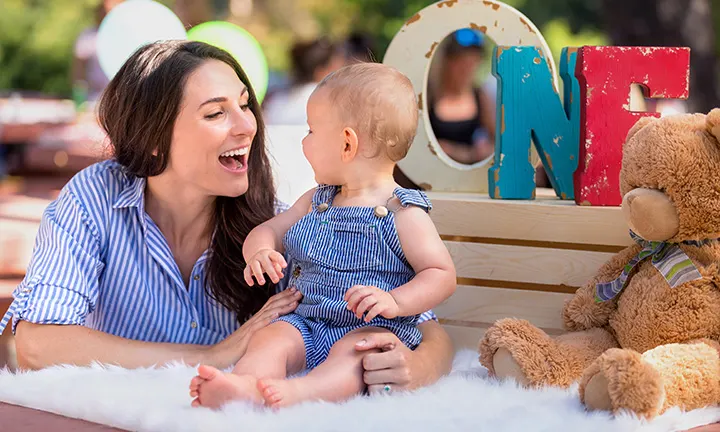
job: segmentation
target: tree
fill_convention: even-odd
[[[10,89],[34,91],[68,97],[71,89],[70,72],[74,41],[81,31],[93,24],[94,10],[98,0],[46,0],[42,1],[24,0],[2,0],[0,19],[0,64],[3,68],[0,72],[0,89]]]

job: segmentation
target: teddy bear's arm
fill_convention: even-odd
[[[596,284],[608,282],[618,277],[627,263],[642,249],[636,244],[621,251],[614,256],[600,268],[593,279],[577,290],[572,298],[565,302],[563,313],[564,325],[568,331],[579,331],[602,326],[607,324],[610,313],[616,308],[616,299],[599,303],[595,301]]]

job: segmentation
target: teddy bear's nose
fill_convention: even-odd
[[[630,228],[639,236],[650,241],[665,241],[676,235],[679,229],[679,218],[675,206],[668,196],[660,190],[645,188],[638,188],[630,191],[624,196],[622,206],[625,217]]]

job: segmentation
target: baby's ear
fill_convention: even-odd
[[[636,133],[644,127],[657,119],[651,116],[642,117],[631,127],[626,136],[625,142],[627,143]]]
[[[720,108],[715,108],[710,111],[706,117],[706,126],[708,131],[714,136],[716,140],[720,143]]]

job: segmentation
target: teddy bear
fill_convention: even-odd
[[[514,379],[526,387],[553,386],[567,387],[577,382],[581,401],[591,410],[628,411],[649,420],[675,405],[687,410],[720,403],[720,190],[720,109],[716,108],[707,114],[682,114],[659,118],[643,117],[629,129],[623,148],[620,181],[622,208],[634,244],[615,254],[564,304],[562,315],[566,332],[553,338],[525,320],[509,318],[498,320],[486,332],[479,344],[480,362],[492,376]]]

